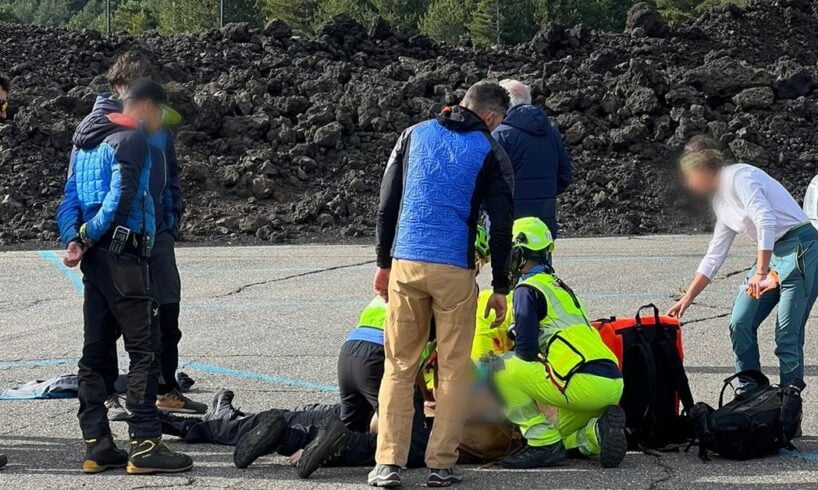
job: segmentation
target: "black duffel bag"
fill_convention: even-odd
[[[802,411],[800,394],[804,387],[803,381],[799,380],[784,388],[771,385],[768,378],[759,371],[747,370],[736,374],[726,379],[720,395],[719,408],[715,410],[705,403],[697,403],[690,413],[690,417],[695,426],[696,438],[700,449],[699,457],[706,462],[710,451],[728,459],[745,460],[775,454],[782,449],[795,449],[791,442],[793,438],[799,436]],[[734,401],[724,404],[725,390],[739,377],[752,379],[758,386],[735,397]]]

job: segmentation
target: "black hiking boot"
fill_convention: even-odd
[[[191,458],[185,454],[173,451],[163,444],[159,438],[154,439],[133,439],[131,442],[131,449],[126,471],[130,474],[178,473],[190,470],[193,466],[193,462]]]
[[[389,488],[401,486],[401,470],[400,466],[394,465],[377,464],[373,470],[368,475],[368,486],[381,487]]]
[[[431,469],[427,481],[427,487],[446,487],[463,482],[464,476],[462,472],[456,468],[442,469]]]
[[[506,457],[502,462],[503,467],[509,469],[528,469],[541,468],[553,466],[558,464],[567,458],[567,453],[562,441],[553,444],[541,447],[527,446],[522,450],[515,454]]]
[[[325,465],[340,457],[345,449],[349,435],[349,431],[341,419],[335,416],[331,416],[320,423],[318,432],[315,438],[305,447],[297,465],[297,471],[300,478],[307,478],[320,467]]]
[[[272,410],[259,414],[259,423],[250,431],[241,437],[236,445],[233,455],[233,460],[236,467],[241,469],[246,468],[260,457],[271,453],[275,451],[279,444],[283,433],[286,427],[286,423],[281,410]]]
[[[232,420],[244,416],[243,412],[233,406],[232,402],[234,398],[234,391],[223,389],[217,392],[209,409],[202,417],[203,422],[214,420]]]
[[[625,430],[625,413],[619,406],[610,406],[598,420],[596,428],[598,441],[600,446],[600,462],[603,468],[614,468],[620,465],[624,458],[627,450],[627,442]]]
[[[108,469],[125,467],[128,462],[128,455],[127,451],[118,449],[110,435],[95,439],[86,440],[86,452],[82,469],[84,473],[90,474],[103,472]]]

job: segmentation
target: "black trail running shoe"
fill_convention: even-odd
[[[341,456],[346,447],[346,445],[349,435],[349,431],[341,419],[335,416],[332,416],[322,421],[315,439],[308,444],[304,449],[297,466],[298,475],[302,478],[307,478],[320,467],[327,464]]]
[[[278,410],[272,410],[259,414],[260,421],[252,430],[240,438],[234,450],[233,457],[234,463],[237,468],[246,468],[261,456],[272,453],[278,446],[285,428],[286,424],[282,411]]]

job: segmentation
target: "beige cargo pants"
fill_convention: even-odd
[[[446,265],[395,259],[392,264],[389,283],[389,315],[385,332],[385,371],[379,394],[379,414],[376,463],[405,466],[408,456],[413,416],[413,392],[421,354],[429,338],[431,317],[435,317],[438,359],[438,385],[436,391],[436,415],[426,454],[427,467],[442,469],[454,467],[458,457],[458,448],[465,420],[467,397],[471,377],[470,354],[475,328],[477,290],[474,270]]]

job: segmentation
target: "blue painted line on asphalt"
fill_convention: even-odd
[[[818,453],[800,453],[796,451],[782,450],[778,453],[780,457],[795,459],[804,460],[818,463]]]
[[[10,370],[15,369],[48,366],[55,366],[72,364],[76,364],[76,360],[68,359],[42,359],[40,360],[30,360],[12,361],[0,362],[0,370]]]
[[[369,300],[350,299],[348,300],[288,300],[276,301],[254,300],[243,300],[232,303],[228,302],[222,303],[200,302],[194,304],[197,308],[208,309],[253,309],[266,308],[270,309],[279,308],[302,308],[305,306],[317,306],[321,305],[336,306],[353,306],[362,307],[368,304]]]
[[[234,378],[254,380],[280,385],[290,386],[303,389],[327,392],[334,392],[338,391],[337,386],[315,383],[298,379],[272,375],[267,375],[250,371],[239,370],[193,361],[181,361],[180,367]]]
[[[339,390],[336,386],[311,382],[295,378],[264,374],[250,371],[233,369],[195,361],[181,361],[179,366],[187,369],[235,378],[259,381],[277,385],[283,385],[308,390],[327,392],[335,392]],[[61,359],[45,359],[12,361],[0,362],[0,370],[9,370],[27,368],[69,365],[76,365],[78,360],[63,358]],[[126,363],[128,359],[123,359]]]
[[[63,263],[62,260],[55,251],[40,251],[39,256],[48,262],[69,281],[77,292],[81,294],[84,292],[84,288],[81,274],[77,270],[66,267]]]

